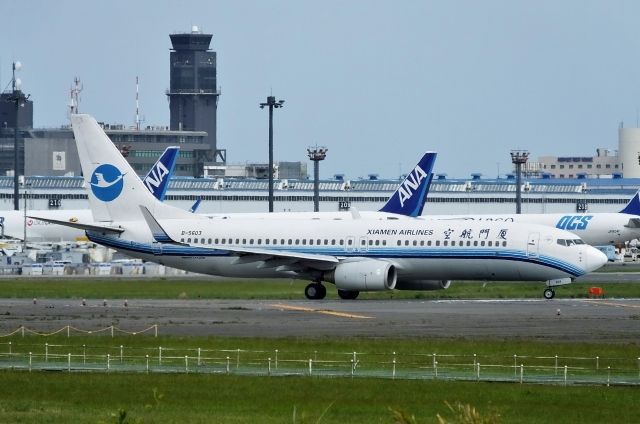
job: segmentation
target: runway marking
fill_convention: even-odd
[[[319,309],[297,306],[281,304],[271,304],[270,306],[281,309],[294,311],[313,312],[322,314],[335,316],[347,318],[360,319],[373,319],[374,317],[370,316],[354,314],[329,310],[325,309]]]
[[[600,305],[617,307],[630,308],[640,308],[640,305],[632,305],[614,302],[612,302],[601,300],[584,300],[585,303]]]

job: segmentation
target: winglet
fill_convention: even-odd
[[[140,209],[144,218],[152,233],[154,239],[158,242],[163,243],[167,243],[180,244],[171,238],[152,215],[146,206],[140,205]]]
[[[623,213],[635,215],[640,215],[640,191],[633,196],[627,204],[619,213]]]
[[[380,210],[380,212],[394,213],[412,217],[416,217],[421,215],[423,210],[425,201],[433,176],[432,170],[435,162],[436,152],[426,152],[420,161],[406,177],[386,203]]]

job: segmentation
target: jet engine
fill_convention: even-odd
[[[437,290],[448,289],[451,283],[451,280],[398,280],[395,288],[399,290],[409,290],[430,291]]]
[[[337,264],[336,269],[324,275],[324,280],[335,283],[337,289],[347,291],[378,291],[391,290],[395,288],[397,279],[397,273],[394,265],[385,261],[368,259],[359,261],[347,262]]]

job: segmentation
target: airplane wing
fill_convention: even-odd
[[[262,268],[275,268],[279,271],[299,271],[306,268],[310,268],[324,270],[332,269],[340,261],[337,257],[330,255],[322,255],[265,248],[252,248],[223,245],[216,246],[216,245],[205,246],[197,245],[198,248],[226,251],[237,257],[235,264],[243,264],[261,262],[259,266]],[[154,217],[147,208],[141,205],[140,208],[156,242],[188,246],[192,245],[179,242],[171,238]]]
[[[35,216],[28,216],[28,218],[36,219],[42,221],[78,229],[88,231],[92,231],[100,233],[104,233],[119,234],[125,231],[119,227],[98,225],[94,223],[89,224],[85,223],[67,221]]]

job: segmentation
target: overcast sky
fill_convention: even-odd
[[[22,61],[23,90],[34,100],[34,126],[49,127],[67,123],[67,107],[72,79],[78,75],[84,84],[80,109],[103,122],[133,124],[135,115],[135,77],[139,75],[141,106],[146,125],[169,125],[169,110],[165,92],[169,85],[169,33],[190,31],[192,24],[213,35],[212,48],[218,55],[218,82],[222,91],[218,109],[218,148],[227,148],[228,162],[267,161],[268,113],[257,106],[270,92],[287,103],[275,113],[275,160],[307,161],[306,146],[318,144],[328,146],[328,157],[321,165],[322,179],[341,172],[353,179],[372,173],[391,178],[409,170],[426,149],[439,152],[435,170],[462,179],[477,171],[490,178],[510,171],[510,149],[528,149],[532,155],[593,155],[597,147],[617,148],[617,125],[636,126],[640,100],[640,1],[510,1],[360,1],[354,0],[292,1],[57,1],[4,0],[0,1],[0,83],[3,90],[10,82],[12,60]]]

